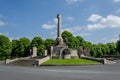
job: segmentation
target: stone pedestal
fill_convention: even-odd
[[[86,56],[90,56],[90,47],[89,49],[88,47],[84,49],[84,55]]]
[[[9,64],[10,63],[10,59],[6,59],[5,62],[5,64]]]
[[[32,49],[31,57],[36,57],[37,55],[37,49],[38,48],[34,47]]]
[[[81,45],[78,49],[78,53],[79,59],[81,56],[82,54],[83,56],[83,47]]]
[[[53,52],[53,46],[51,46],[50,49],[50,54],[51,54],[50,58],[52,58]]]
[[[69,54],[65,55],[64,54],[64,59],[71,59],[71,55]]]
[[[44,52],[44,56],[47,56],[48,51],[46,49]]]

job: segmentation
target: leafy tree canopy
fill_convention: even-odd
[[[0,60],[4,60],[4,59],[9,57],[11,53],[11,48],[12,50],[11,46],[11,43],[9,39],[9,38],[4,35],[0,35]]]
[[[40,37],[37,36],[36,38],[35,36],[31,43],[31,46],[39,48],[38,47],[45,42],[44,41],[41,37]]]

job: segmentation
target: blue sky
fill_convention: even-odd
[[[48,38],[52,38],[55,39],[56,37],[56,31],[57,27],[56,22],[56,16],[59,12],[62,16],[62,31],[67,30],[74,34],[76,36],[82,36],[84,39],[93,43],[101,43],[114,42],[118,40],[119,39],[118,36],[120,33],[120,0],[0,0],[0,34],[3,34],[7,36],[11,39],[18,39],[22,37],[27,37],[31,40],[36,36],[40,36],[44,39]]]

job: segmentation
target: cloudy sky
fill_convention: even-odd
[[[55,39],[56,37],[56,31],[57,27],[56,22],[56,16],[59,12],[62,16],[62,31],[67,30],[74,34],[76,36],[82,36],[84,39],[93,43],[99,43],[116,42],[114,41],[118,40],[118,36],[120,33],[120,0],[0,0],[0,34],[3,34],[7,36],[11,39],[17,39],[23,37],[29,37],[27,38],[32,39],[36,36],[40,36],[44,39],[48,38],[52,38]]]

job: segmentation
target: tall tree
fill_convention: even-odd
[[[87,41],[83,41],[81,44],[82,45],[84,49],[88,47],[90,48],[92,45],[93,44]]]
[[[38,37],[34,37],[34,38],[31,43],[32,48],[33,47],[37,47],[38,48],[42,43],[43,45],[44,41],[41,37],[36,36]]]
[[[31,47],[37,47],[37,51],[38,55],[42,56],[39,54],[44,54],[40,52],[44,52],[40,50],[43,50],[40,48],[43,48],[44,42],[44,40],[42,38],[37,36],[36,38],[35,36],[31,43]],[[42,47],[41,46],[42,44]]]
[[[90,56],[97,57],[97,50],[96,52],[97,45],[95,44],[94,43],[91,47],[90,53],[92,55]]]
[[[103,54],[101,46],[101,44],[98,44],[96,49],[97,53],[97,57],[101,57]]]
[[[19,40],[12,40],[12,50],[11,57],[13,58],[18,57],[18,51],[17,53],[18,44]]]
[[[22,46],[23,44],[24,50],[24,56],[28,56],[29,54],[30,41],[28,38],[24,37],[22,38],[19,39],[19,40],[21,44]]]
[[[0,35],[0,60],[3,60],[9,57],[11,53],[11,43],[9,39],[9,38],[4,35]]]
[[[116,44],[117,48],[117,53],[118,51],[120,55],[120,40],[118,40]]]
[[[84,41],[84,39],[80,36],[76,36],[76,37],[79,42],[79,46],[82,46],[82,44]]]
[[[63,41],[71,48],[74,49],[78,47],[79,45],[79,40],[75,37],[72,35],[73,34],[67,31],[64,31],[62,34]]]
[[[55,42],[55,40],[51,39],[46,39],[44,43],[45,47],[47,48],[54,44]]]
[[[45,50],[46,46],[45,48],[45,45],[41,44],[43,45],[40,45],[38,48],[38,53],[39,51],[38,55],[40,56],[43,56],[43,54]]]
[[[14,57],[24,57],[29,55],[29,54],[30,40],[28,38],[24,37],[22,38],[21,38],[18,40],[12,40],[12,51],[11,56]]]
[[[24,57],[25,55],[25,49],[23,43],[19,40],[17,45],[18,45],[16,49],[17,55],[18,53],[18,57]]]
[[[109,48],[110,52],[107,54],[112,55],[116,55],[116,44],[112,42],[113,43],[107,43],[107,45]]]

